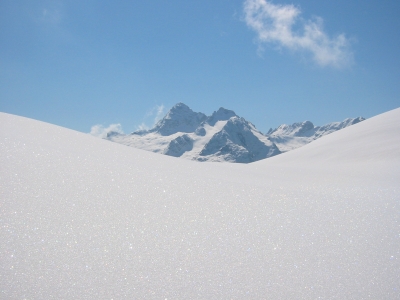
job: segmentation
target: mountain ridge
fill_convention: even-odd
[[[341,122],[333,122],[326,124],[322,126],[314,126],[313,122],[307,121],[294,123],[290,125],[284,124],[281,125],[274,130],[270,129],[266,135],[275,143],[282,152],[286,152],[300,147],[305,145],[315,140],[324,136],[352,125],[356,124],[365,120],[365,118],[361,117],[355,118],[347,118]]]
[[[365,120],[361,117],[346,119],[342,122],[329,123],[323,126],[315,126],[311,121],[298,122],[291,125],[283,124],[276,128],[270,130],[265,134],[258,130],[252,123],[237,115],[234,111],[221,107],[208,116],[200,112],[195,112],[185,104],[180,102],[173,106],[162,119],[157,122],[154,127],[148,130],[138,130],[126,135],[115,132],[109,132],[105,139],[133,147],[171,156],[204,162],[208,161],[242,163],[249,163],[277,155],[300,147],[328,134]]]

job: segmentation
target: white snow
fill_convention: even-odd
[[[166,116],[162,119],[150,130],[140,130],[128,135],[122,134],[118,132],[109,132],[105,139],[136,148],[164,154],[171,156],[200,161],[236,162],[247,163],[273,156],[281,153],[275,144],[271,142],[268,138],[256,129],[254,125],[244,119],[237,116],[233,111],[222,108],[207,117],[205,114],[193,112],[189,107],[182,103],[178,103],[170,109]]]
[[[56,126],[26,118],[0,113],[0,176],[1,234],[0,253],[1,299],[302,299],[400,299],[400,108],[331,134],[301,148],[251,164],[228,164],[200,163],[157,154],[121,145]]]
[[[321,126],[314,126],[312,122],[307,121],[296,123],[290,125],[284,124],[273,130],[271,129],[267,134],[270,140],[276,144],[280,151],[285,152],[301,147],[323,136],[330,134],[334,132],[361,122],[365,120],[362,116],[357,118],[348,118],[341,122],[334,122]]]
[[[310,121],[306,121],[289,125],[283,124],[277,128],[264,134],[257,130],[253,124],[237,116],[235,112],[221,107],[210,116],[192,111],[188,106],[182,103],[178,103],[170,109],[167,115],[163,118],[150,130],[140,130],[128,135],[123,134],[117,126],[115,131],[106,130],[108,134],[100,136],[114,142],[141,149],[176,157],[180,157],[191,160],[203,161],[249,163],[269,157],[301,147],[321,137],[365,120],[361,117],[350,119],[346,119],[342,122],[335,122],[315,127]],[[91,134],[95,136],[99,136],[95,131],[100,126],[93,126]]]
[[[214,126],[212,126],[206,123],[201,127],[204,128],[205,134],[202,136],[197,135],[192,133],[190,135],[194,142],[193,148],[192,151],[184,153],[181,157],[184,158],[191,159],[195,158],[199,156],[199,154],[206,144],[216,133],[220,132],[225,125],[226,125],[227,121],[217,121]]]

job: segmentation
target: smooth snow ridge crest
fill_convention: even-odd
[[[400,240],[399,235],[400,197],[399,193],[400,171],[400,108],[334,133],[298,149],[251,164],[201,164],[128,147],[41,122],[6,114],[0,113],[0,172],[1,236],[0,251],[1,299],[229,299],[400,299]]]

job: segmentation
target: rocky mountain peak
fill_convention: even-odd
[[[206,115],[202,113],[196,113],[186,105],[182,103],[178,103],[171,108],[164,118],[160,120],[150,132],[157,132],[163,136],[167,136],[173,134],[177,132],[183,132],[187,133],[192,132],[206,119]]]
[[[266,135],[262,133],[250,122],[236,115],[234,111],[226,109],[222,107],[215,111],[209,116],[199,112],[195,112],[189,107],[182,103],[177,103],[168,112],[152,129],[135,131],[132,135],[124,135],[117,132],[111,132],[104,138],[123,144],[167,155],[200,161],[221,161],[243,163],[249,163],[295,149],[309,143],[318,138],[364,120],[362,117],[327,124],[323,126],[316,126],[310,121],[299,122],[288,125],[284,124],[274,129],[270,129]]]
[[[192,110],[185,104],[181,102],[180,102],[176,104],[169,110],[168,114],[177,114],[191,112],[193,113],[193,110]]]
[[[311,130],[314,129],[314,125],[312,122],[308,121],[303,121],[305,122],[300,122],[294,123],[290,125],[284,124],[281,125],[277,128],[268,132],[268,135],[275,136],[282,135],[299,136],[303,136],[306,132]]]
[[[200,158],[208,156],[220,157],[224,161],[244,163],[248,163],[279,154],[280,152],[276,145],[263,136],[250,122],[248,122],[243,118],[236,116],[230,118],[222,129],[212,137],[199,154]]]
[[[206,121],[209,125],[214,126],[216,122],[220,121],[224,121],[228,120],[232,117],[233,117],[237,116],[234,111],[226,109],[222,107],[221,107],[217,110],[219,111],[214,111],[212,115],[209,117],[208,117]]]

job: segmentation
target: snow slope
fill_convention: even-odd
[[[400,108],[334,133],[296,150],[251,164],[202,164],[128,147],[41,122],[6,114],[0,114],[0,191],[1,217],[0,270],[2,299],[307,299],[400,299],[400,293]]]

